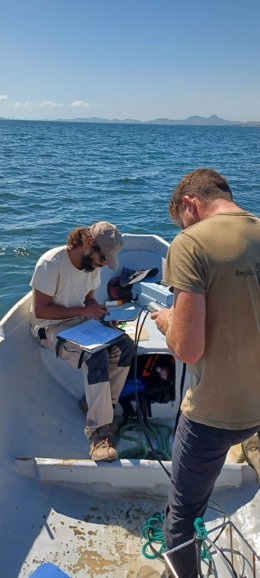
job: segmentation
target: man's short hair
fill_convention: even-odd
[[[223,198],[232,202],[233,199],[231,190],[225,178],[217,172],[209,168],[201,168],[193,171],[183,177],[173,192],[169,206],[169,212],[173,220],[178,220],[179,211],[182,205],[182,200],[185,195],[192,197],[196,197],[203,200],[208,201],[220,198]]]

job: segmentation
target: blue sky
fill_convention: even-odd
[[[164,117],[180,120],[194,114],[205,116],[213,114],[232,120],[260,120],[260,0],[0,0],[0,116],[9,118],[42,119],[89,117],[93,116],[110,118],[147,120]]]

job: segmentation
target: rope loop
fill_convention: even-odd
[[[145,524],[142,529],[142,537],[146,540],[142,548],[142,553],[147,559],[151,559],[162,558],[162,554],[165,550],[166,544],[163,536],[162,527],[164,520],[164,515],[160,513],[156,513],[151,517],[149,518]],[[156,548],[154,544],[158,545]]]

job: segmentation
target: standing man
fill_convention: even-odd
[[[117,459],[117,451],[113,446],[110,426],[113,420],[113,405],[116,404],[127,377],[134,350],[133,342],[125,333],[117,343],[92,354],[83,354],[79,347],[66,342],[57,348],[57,336],[60,331],[89,319],[101,320],[107,311],[105,305],[98,303],[95,298],[95,291],[100,284],[100,269],[106,265],[115,271],[118,267],[117,255],[123,244],[121,234],[113,224],[103,221],[96,223],[89,227],[78,227],[70,233],[66,245],[47,251],[37,262],[31,282],[33,293],[31,317],[31,326],[33,335],[39,342],[41,346],[50,349],[74,368],[81,367],[88,409],[87,414],[85,432],[90,441],[90,456],[94,461],[102,460],[111,461]]]
[[[234,203],[231,190],[226,180],[214,170],[202,168],[194,171],[183,178],[173,193],[169,209],[171,216],[183,230],[173,241],[168,251],[164,279],[166,284],[174,290],[174,304],[172,309],[152,314],[157,326],[166,337],[167,345],[177,358],[188,364],[192,377],[192,383],[184,398],[173,447],[172,477],[166,513],[164,532],[167,548],[171,549],[193,538],[195,518],[203,516],[216,479],[220,473],[230,446],[244,441],[260,429],[260,219],[244,210]],[[172,563],[180,578],[197,578],[198,572],[194,543],[172,554]]]

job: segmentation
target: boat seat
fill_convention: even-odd
[[[50,563],[44,563],[33,572],[30,576],[30,578],[70,578],[68,574],[66,574],[56,566],[54,564]]]

